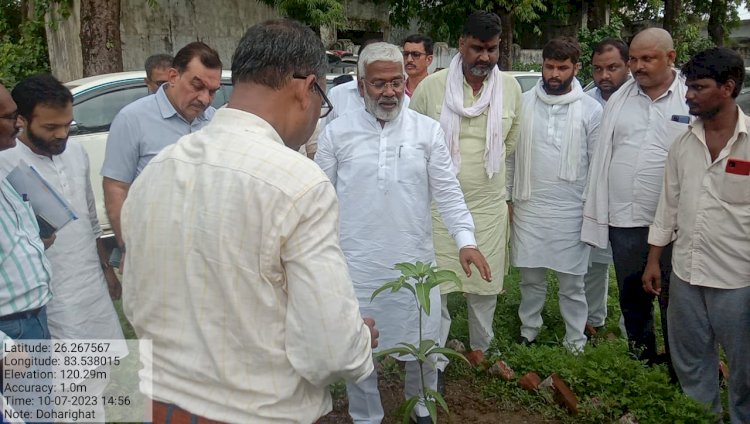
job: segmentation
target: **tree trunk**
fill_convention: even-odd
[[[502,32],[501,31],[500,54],[499,65],[501,70],[506,71],[512,70],[513,58],[513,51],[512,47],[513,43],[513,18],[512,11],[501,7],[496,13],[498,14],[501,20]]]
[[[82,50],[83,68],[84,77],[106,73],[123,71],[122,50],[120,35],[120,0],[81,0],[81,26],[80,37]]]
[[[707,26],[707,31],[710,37],[716,46],[723,46],[726,38],[726,31],[725,26],[727,22],[727,15],[728,13],[726,0],[711,0],[710,17]]]
[[[677,29],[677,25],[676,21],[681,11],[682,4],[682,0],[664,0],[664,10],[663,29],[670,33],[670,34],[674,34]]]

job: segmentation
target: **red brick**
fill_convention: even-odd
[[[568,409],[571,414],[577,414],[577,410],[578,400],[576,396],[562,379],[555,372],[551,376],[554,387],[554,397],[557,402]]]
[[[494,376],[500,377],[504,380],[508,381],[512,380],[515,376],[515,372],[506,362],[501,360],[497,360],[489,369],[489,373]]]
[[[530,372],[521,377],[518,383],[520,387],[524,388],[525,390],[532,391],[537,391],[541,383],[541,379],[537,373],[533,372]]]
[[[475,350],[468,353],[465,353],[464,355],[470,363],[472,366],[477,367],[481,365],[485,360],[484,353],[480,350]]]

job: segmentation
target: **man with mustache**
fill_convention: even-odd
[[[420,34],[412,34],[405,39],[403,45],[403,53],[405,65],[405,70],[408,77],[406,81],[405,94],[410,97],[412,96],[414,91],[419,84],[428,74],[428,69],[432,62],[433,58],[433,40],[428,36]]]
[[[648,230],[653,221],[661,189],[666,155],[673,141],[688,129],[688,109],[684,101],[686,89],[684,78],[672,68],[676,55],[670,34],[659,28],[650,28],[640,32],[633,38],[629,50],[629,66],[633,77],[611,96],[605,108],[600,129],[601,137],[592,165],[584,212],[584,219],[581,236],[583,241],[596,247],[605,248],[610,241],[618,283],[620,304],[630,345],[634,354],[650,363],[662,362],[668,358],[657,354],[653,312],[654,295],[644,291],[641,281],[648,251]],[[667,245],[662,256],[662,289],[658,297],[662,317],[666,317],[671,253],[671,245]],[[668,333],[667,320],[661,319],[663,333],[668,354]]]
[[[683,135],[674,141],[667,158],[664,174],[664,183],[653,224],[650,228],[648,241],[651,245],[646,269],[643,275],[644,289],[657,295],[661,288],[662,275],[659,263],[664,247],[674,240],[674,248],[668,316],[672,362],[682,388],[688,396],[705,405],[718,417],[722,416],[721,390],[716,378],[719,371],[719,345],[724,351],[729,363],[729,412],[731,424],[750,423],[750,362],[746,359],[750,344],[750,251],[750,141],[748,135],[749,119],[735,102],[745,80],[745,67],[741,56],[728,48],[713,48],[697,54],[681,68],[687,83],[686,98],[690,114],[698,118]]]
[[[33,211],[29,203],[10,185],[4,172],[0,177],[0,222],[3,233],[0,237],[0,337],[6,350],[19,339],[50,339],[47,322],[46,305],[52,297],[49,285],[51,274],[51,267],[44,253],[45,249],[51,246],[54,239],[42,240],[39,235],[39,228]],[[12,148],[16,145],[16,136],[19,130],[17,106],[6,88],[0,84],[0,151]],[[1,152],[0,159],[7,153]]]
[[[542,316],[547,290],[546,274],[548,270],[556,271],[559,283],[559,305],[566,329],[564,346],[574,352],[582,351],[587,339],[584,333],[587,317],[587,304],[584,289],[584,275],[588,268],[590,247],[580,240],[583,211],[583,195],[587,181],[589,164],[597,141],[602,107],[592,98],[585,95],[576,77],[579,68],[580,48],[578,42],[568,37],[558,37],[548,42],[543,49],[542,79],[535,87],[524,94],[520,138],[516,149],[509,162],[514,167],[514,178],[508,184],[508,190],[513,195],[514,209],[511,257],[514,266],[518,267],[521,275],[521,300],[518,312],[521,323],[521,343],[534,343],[542,325]]]
[[[498,65],[501,27],[500,18],[492,12],[478,11],[467,17],[459,43],[459,53],[453,59],[449,68],[430,75],[421,82],[412,98],[411,108],[440,122],[445,135],[452,164],[475,222],[478,246],[485,254],[495,277],[491,283],[484,282],[475,274],[462,280],[468,308],[470,343],[472,349],[487,351],[494,336],[492,325],[498,294],[502,291],[504,275],[508,269],[505,262],[508,237],[509,206],[504,205],[509,199],[505,185],[506,178],[505,159],[514,149],[519,136],[521,108],[521,89],[515,78],[500,71]],[[433,214],[433,236],[438,266],[461,271],[461,267],[449,232],[437,214]],[[454,285],[441,285],[442,320],[441,329],[442,344],[447,340],[451,322],[447,294],[459,291]],[[441,360],[437,367],[443,371],[448,360]]]
[[[68,201],[77,217],[56,233],[55,244],[45,252],[52,267],[51,289],[54,295],[47,305],[47,318],[50,335],[54,339],[123,339],[123,333],[111,299],[120,299],[121,287],[113,268],[109,265],[105,247],[101,237],[102,232],[97,217],[90,179],[89,160],[85,150],[79,143],[67,140],[73,118],[73,97],[69,90],[51,75],[37,75],[21,81],[13,88],[12,95],[18,107],[19,119],[22,129],[15,147],[0,156],[0,169],[6,173],[11,171],[22,161],[34,167],[50,185]],[[102,394],[108,382],[108,378],[81,380],[88,395]],[[95,407],[97,419],[104,420],[104,407]]]
[[[120,224],[120,212],[131,184],[152,158],[165,147],[174,143],[182,136],[195,132],[207,125],[215,112],[211,104],[220,86],[222,64],[217,52],[204,43],[196,41],[188,44],[177,53],[170,69],[167,83],[159,87],[155,94],[139,99],[124,107],[113,120],[108,137],[104,161],[102,167],[104,199],[108,217],[119,247],[122,252],[121,270],[124,262],[125,250]]]
[[[315,160],[326,173],[336,189],[340,204],[341,246],[347,260],[362,314],[374,318],[382,333],[379,343],[381,349],[393,348],[401,341],[419,345],[418,311],[412,294],[406,290],[384,294],[370,302],[371,294],[386,282],[398,278],[400,273],[392,267],[397,263],[421,261],[428,264],[434,262],[430,206],[433,199],[448,226],[464,273],[472,276],[471,263],[478,268],[481,278],[491,281],[491,270],[476,246],[473,221],[456,178],[453,173],[442,130],[437,122],[404,107],[404,61],[398,47],[387,43],[369,45],[359,60],[359,91],[364,100],[365,107],[329,124],[322,134]],[[357,384],[348,384],[349,412],[355,423],[380,423],[383,417],[377,381],[377,373],[373,372],[367,379]],[[422,316],[423,340],[439,341],[440,332],[439,291],[430,292],[430,314]],[[421,376],[415,357],[406,361],[405,397],[409,398],[421,393]],[[437,380],[434,363],[425,362],[425,385],[435,391]],[[432,422],[424,405],[420,402],[412,418],[418,423]]]
[[[603,108],[613,93],[617,91],[630,77],[628,66],[628,45],[620,39],[608,38],[596,44],[593,49],[591,59],[595,88],[586,93],[599,102]],[[607,314],[607,306],[609,279],[609,265],[612,261],[611,245],[605,249],[593,248],[591,251],[589,268],[584,278],[584,283],[588,308],[588,321],[590,336],[604,329]],[[619,321],[623,336],[626,334],[622,314]]]

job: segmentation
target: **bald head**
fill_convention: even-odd
[[[629,50],[629,65],[631,73],[637,81],[641,89],[654,100],[667,91],[674,79],[676,74],[672,69],[676,56],[671,35],[666,31],[660,28],[648,28],[638,33],[631,42]]]
[[[657,48],[665,53],[674,50],[674,45],[672,37],[667,31],[661,28],[647,28],[638,33],[631,42],[631,48],[634,46],[644,46]]]
[[[4,86],[0,84],[0,150],[3,150],[14,147],[16,143],[15,138],[18,132],[19,128],[17,124],[17,108],[9,91]]]

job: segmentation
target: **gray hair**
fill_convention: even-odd
[[[264,85],[276,90],[280,89],[287,84],[292,76],[307,76],[313,74],[319,79],[324,77],[327,69],[327,60],[324,47],[319,37],[309,28],[291,19],[273,19],[250,27],[240,41],[232,57],[232,81],[234,85],[239,82],[254,83]]]
[[[404,66],[403,55],[398,47],[392,44],[384,42],[378,42],[367,46],[358,58],[358,75],[363,79],[365,75],[365,69],[368,64],[378,61],[395,62],[400,64],[403,71]]]
[[[148,57],[145,62],[144,67],[148,78],[151,79],[152,74],[153,70],[158,68],[161,69],[169,68],[172,66],[173,56],[166,54],[155,54]]]

